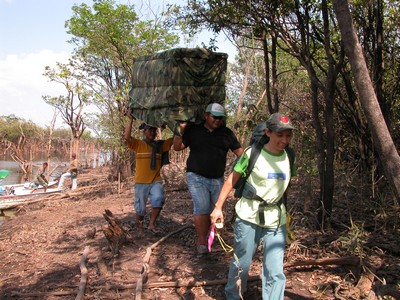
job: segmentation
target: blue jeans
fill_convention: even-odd
[[[230,264],[227,283],[225,287],[226,300],[240,299],[238,288],[236,284],[238,279],[238,273],[241,280],[241,289],[242,295],[246,290],[248,273],[252,260],[260,241],[262,241],[263,247],[262,285],[262,300],[283,300],[286,280],[283,270],[283,260],[285,247],[286,233],[286,225],[277,228],[264,228],[254,224],[250,223],[239,218],[236,218],[234,229],[234,252],[239,262],[236,262],[235,255]]]
[[[164,195],[164,189],[163,185],[161,181],[157,181],[150,184],[143,184],[137,183],[135,184],[134,201],[134,206],[136,213],[140,216],[145,216],[146,212],[146,206],[147,198],[150,198],[150,201],[152,208],[162,208],[165,202]]]
[[[186,177],[187,184],[192,197],[193,203],[193,214],[198,215],[211,214],[214,208],[223,184],[223,177],[219,178],[210,179],[197,174],[192,172],[187,172]]]

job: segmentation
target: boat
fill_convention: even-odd
[[[32,193],[33,184],[29,182],[23,184],[5,185],[4,184],[0,190],[0,209],[2,209],[19,204],[25,201],[50,194],[63,192],[63,190],[57,188],[58,181],[49,181],[47,190],[44,192],[43,186],[40,186]]]

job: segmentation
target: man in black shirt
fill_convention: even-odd
[[[233,132],[223,124],[226,116],[224,107],[217,103],[211,103],[206,107],[205,119],[203,123],[186,128],[187,122],[180,122],[174,136],[174,150],[179,151],[189,147],[190,151],[187,163],[186,180],[193,200],[194,210],[194,221],[197,239],[196,244],[198,253],[203,254],[208,252],[207,243],[207,237],[210,226],[210,214],[213,210],[223,184],[227,153],[230,149],[238,158],[242,153],[243,149]]]

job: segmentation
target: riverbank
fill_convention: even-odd
[[[158,222],[160,232],[156,234],[147,230],[140,236],[134,225],[135,216],[133,210],[133,178],[119,184],[108,180],[110,172],[106,168],[88,171],[80,175],[78,189],[18,207],[16,216],[7,220],[0,228],[0,299],[76,299],[85,277],[88,283],[83,284],[84,299],[133,299],[138,293],[136,289],[144,269],[148,272],[141,290],[142,299],[186,299],[217,300],[224,299],[224,283],[232,253],[226,252],[215,240],[212,253],[198,256],[194,246],[195,237],[192,221],[192,203],[181,169],[171,164],[163,173],[168,176],[165,184],[167,200]],[[293,214],[297,241],[286,248],[285,271],[287,278],[285,299],[361,299],[381,282],[375,278],[385,278],[387,289],[399,284],[399,257],[389,250],[363,252],[363,266],[367,266],[374,272],[369,285],[361,287],[358,283],[372,274],[359,266],[359,257],[349,255],[349,247],[343,247],[347,234],[340,231],[318,231],[311,224],[313,217],[308,217],[297,212]],[[106,209],[112,213],[127,233],[127,238],[117,255],[113,254],[105,234],[109,224],[104,217]],[[261,299],[259,278],[262,255],[258,250],[250,271],[251,278],[247,299]],[[393,252],[399,236],[386,231],[384,236],[370,236],[371,242],[392,243]],[[232,224],[228,221],[221,235],[229,245],[232,241]],[[228,200],[225,207],[226,219],[231,220],[235,199]],[[298,194],[293,193],[289,201],[302,198]],[[295,186],[291,189],[299,191]]]

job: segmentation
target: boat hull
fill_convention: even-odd
[[[32,193],[32,189],[30,183],[12,185],[8,185],[4,186],[4,192],[0,196],[0,210],[18,204],[25,201],[50,194],[63,192],[57,188],[57,181],[51,182],[50,183],[45,193],[42,185]]]

